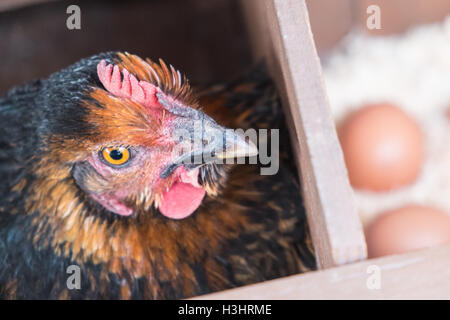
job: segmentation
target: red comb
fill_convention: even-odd
[[[117,97],[131,99],[147,107],[155,108],[156,107],[161,107],[156,96],[158,89],[155,85],[145,81],[138,81],[136,77],[128,72],[124,67],[122,71],[123,81],[119,67],[116,65],[109,64],[107,65],[105,60],[102,60],[97,66],[97,73],[101,82],[107,91]]]

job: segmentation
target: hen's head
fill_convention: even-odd
[[[250,142],[219,125],[210,117],[201,111],[185,77],[172,67],[160,60],[159,64],[125,53],[109,53],[90,58],[50,77],[45,85],[49,88],[46,98],[47,107],[42,113],[46,123],[42,128],[49,155],[40,162],[40,171],[57,166],[65,168],[71,172],[67,179],[73,179],[75,183],[90,199],[98,204],[111,215],[130,216],[158,211],[168,218],[179,219],[189,216],[200,206],[205,196],[216,195],[224,177],[224,169],[216,160],[239,156],[251,156],[257,153],[256,147]]]

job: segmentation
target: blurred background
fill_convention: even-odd
[[[77,1],[73,0],[0,0],[0,48],[3,58],[0,67],[0,94],[5,93],[10,87],[31,79],[45,76],[68,65],[81,58],[103,51],[119,49],[154,58],[162,57],[188,74],[192,82],[213,82],[229,80],[251,64],[251,52],[240,3],[247,0],[132,0],[128,1],[100,0]],[[414,25],[442,20],[450,11],[450,0],[307,0],[316,46],[322,55],[332,49],[347,34],[354,28],[360,28],[374,35],[379,35],[403,32]],[[365,28],[367,4],[378,4],[383,12],[383,29],[370,31]],[[73,3],[79,5],[82,13],[81,30],[67,30],[66,25],[66,8]]]
[[[450,0],[307,0],[313,35],[323,68],[332,114],[335,119],[358,209],[365,228],[371,257],[397,253],[450,242],[450,80]],[[12,87],[35,78],[44,77],[80,59],[102,51],[123,50],[154,59],[161,57],[188,75],[192,83],[213,83],[231,80],[253,64],[254,53],[247,31],[252,19],[246,19],[241,3],[249,0],[166,0],[130,1],[0,0],[0,49],[2,56],[0,67],[0,96]],[[67,7],[73,3],[81,7],[81,30],[66,29]],[[367,23],[370,14],[366,11],[371,4],[379,7],[381,28],[369,30]]]
[[[10,87],[31,79],[46,76],[82,58],[101,52],[112,50],[124,50],[145,57],[156,59],[160,57],[169,62],[188,75],[192,82],[214,82],[226,80],[238,74],[241,69],[251,63],[249,50],[237,1],[231,0],[216,0],[212,1],[198,0],[150,0],[110,1],[100,0],[78,1],[22,1],[18,0],[10,1],[0,0],[0,49],[4,59],[0,67],[0,95]],[[70,30],[66,29],[67,7],[73,4],[79,5],[81,9],[81,30]]]

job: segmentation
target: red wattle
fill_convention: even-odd
[[[202,188],[196,187],[189,183],[178,181],[173,184],[168,191],[163,194],[163,198],[161,203],[159,207],[160,212],[165,216],[172,219],[182,219],[187,217],[193,213],[200,205],[205,195],[205,190]]]

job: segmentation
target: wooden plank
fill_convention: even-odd
[[[322,77],[320,63],[315,47],[309,23],[305,0],[243,0],[243,4],[249,26],[250,37],[255,51],[255,57],[265,56],[282,97],[291,132],[293,148],[297,156],[297,164],[300,169],[303,196],[319,268],[326,268],[365,259],[367,255],[366,245],[360,220],[358,216],[343,157],[334,126]]]
[[[374,259],[345,266],[278,279],[254,285],[229,290],[198,297],[195,299],[221,299],[225,300],[236,299],[371,299],[450,299],[450,245],[438,247],[405,254]],[[378,268],[380,277],[379,288],[373,287],[374,268]],[[368,286],[368,282],[373,285]]]

